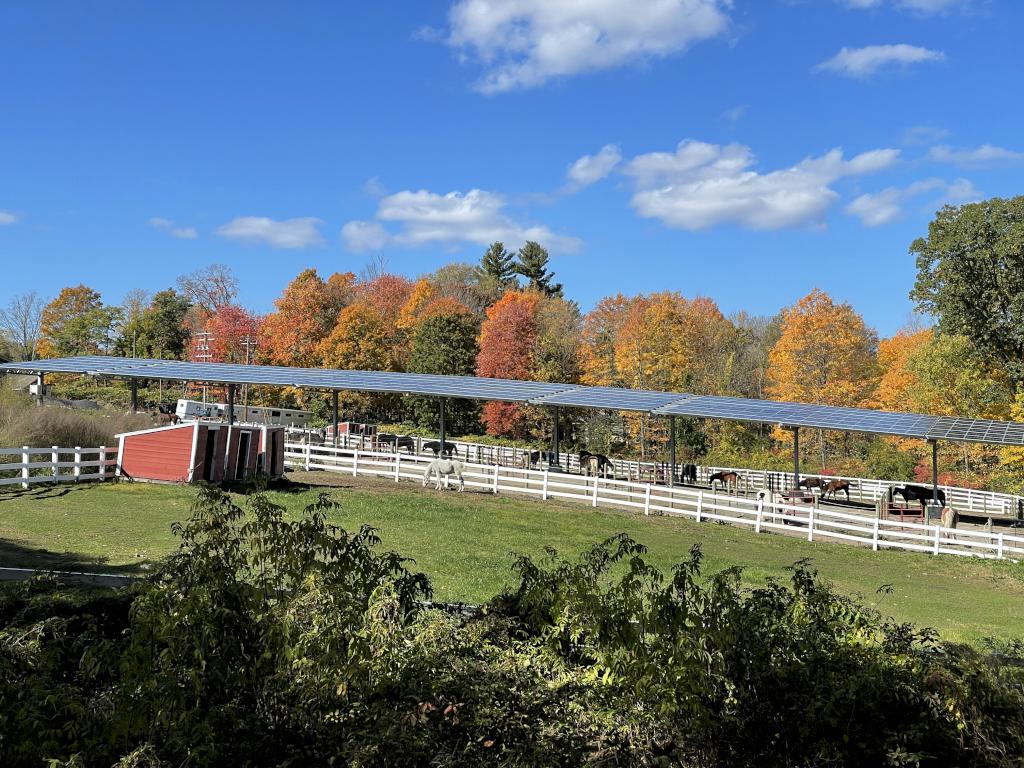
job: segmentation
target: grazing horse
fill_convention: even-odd
[[[401,448],[405,448],[409,454],[414,454],[414,442],[412,438],[408,436],[402,436],[386,433],[382,433],[377,436],[377,443],[391,447],[396,452]]]
[[[804,488],[809,490],[813,488],[823,489],[828,483],[822,478],[813,477],[811,478],[807,478],[800,480],[797,486],[799,488]]]
[[[422,485],[426,487],[432,475],[435,479],[435,490],[441,490],[442,484],[442,477],[455,476],[459,483],[458,490],[461,493],[465,487],[465,483],[463,475],[464,463],[458,460],[444,459],[435,459],[429,463],[424,473]]]
[[[537,450],[524,451],[522,458],[522,466],[525,468],[531,468],[540,462],[551,464],[556,463],[558,458],[554,452]]]
[[[709,479],[710,487],[714,490],[716,481],[721,482],[727,491],[731,483],[733,490],[737,490],[740,477],[735,471],[720,471],[713,474]]]
[[[926,506],[933,498],[933,489],[920,485],[908,484],[902,487],[895,487],[891,489],[890,498],[897,494],[903,497],[904,503],[908,504],[913,501],[919,501],[921,508],[923,514]],[[942,489],[937,489],[937,498],[942,507],[946,507],[946,495]]]
[[[421,449],[432,451],[436,457],[441,455],[441,443],[437,440],[424,442]],[[448,457],[452,456],[453,449],[452,445],[446,441],[444,455]]]
[[[835,499],[835,494],[839,491],[843,491],[846,497],[846,501],[850,502],[850,485],[849,481],[841,479],[836,479],[825,483],[822,487],[822,498],[827,498],[831,495]]]
[[[606,477],[609,471],[614,474],[614,465],[608,457],[603,455],[586,452],[581,452],[580,466],[585,476],[602,476]]]

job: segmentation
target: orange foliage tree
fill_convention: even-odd
[[[781,400],[835,406],[860,406],[870,402],[877,380],[876,352],[877,336],[848,303],[835,303],[827,293],[816,289],[792,306],[783,310],[781,335],[770,353],[768,396]],[[823,467],[826,459],[826,436],[819,429],[819,447]]]
[[[272,364],[312,367],[319,363],[319,345],[334,329],[340,312],[349,300],[354,276],[350,273],[333,275],[326,283],[314,269],[305,269],[285,289],[281,297],[275,301],[276,311],[266,317],[261,329],[259,348],[261,358]]]
[[[207,317],[203,330],[209,335],[207,351],[210,357],[201,356],[197,347],[200,339],[193,339],[193,359],[202,359],[209,362],[248,363],[254,361],[260,327],[260,318],[237,305],[227,304],[219,307]]]
[[[477,375],[485,377],[520,379],[532,379],[534,374],[533,354],[538,336],[537,309],[541,297],[537,292],[510,291],[487,310],[487,317],[481,327],[480,350],[477,359]],[[484,405],[482,418],[488,434],[521,437],[526,435],[529,418],[517,404],[492,402]]]
[[[363,302],[357,302],[343,309],[332,332],[319,346],[319,355],[324,366],[331,368],[386,371],[394,369],[391,342],[387,321],[373,306]]]

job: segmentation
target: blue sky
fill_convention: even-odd
[[[0,304],[26,289],[53,296],[62,286],[86,282],[115,304],[132,287],[160,290],[182,273],[218,261],[240,274],[244,304],[266,312],[287,281],[304,267],[355,272],[378,253],[392,270],[416,276],[451,260],[476,261],[490,240],[538,239],[551,248],[556,275],[585,310],[604,295],[668,289],[713,297],[725,311],[773,313],[818,286],[851,303],[885,336],[906,322],[915,263],[906,250],[940,204],[1022,193],[1024,100],[1019,31],[1024,28],[1024,3],[1011,0],[603,0],[437,0],[433,2],[4,3],[0,13]]]

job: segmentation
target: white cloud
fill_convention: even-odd
[[[195,227],[177,227],[172,220],[161,217],[152,217],[149,221],[150,225],[155,229],[169,234],[176,238],[185,239],[194,239],[198,237],[198,233]]]
[[[637,156],[625,164],[622,172],[633,179],[636,186],[631,204],[640,216],[657,219],[669,226],[689,230],[699,230],[731,222],[752,229],[775,229],[819,225],[839,195],[828,185],[844,177],[874,173],[891,166],[899,160],[899,149],[882,149],[865,152],[845,161],[841,149],[835,149],[819,157],[806,159],[791,167],[762,174],[750,169],[756,161],[750,148],[740,144],[718,145],[689,140],[680,143],[674,153],[657,152]]]
[[[325,241],[317,228],[323,221],[314,217],[295,218],[279,221],[266,217],[245,216],[236,218],[216,230],[217,235],[252,244],[265,244],[275,248],[286,249],[298,249],[321,244]]]
[[[567,171],[568,183],[567,185],[570,191],[577,191],[607,177],[621,161],[622,157],[621,152],[617,146],[608,143],[595,155],[584,155],[574,162]]]
[[[4,210],[0,210],[0,226],[10,225],[16,223],[18,220],[18,216],[13,213]]]
[[[582,245],[580,239],[557,234],[543,226],[528,226],[515,222],[504,211],[507,203],[502,195],[474,188],[467,193],[451,192],[443,195],[426,190],[397,192],[380,199],[374,220],[347,222],[342,229],[342,236],[349,250],[360,251],[376,249],[389,245],[416,247],[431,244],[455,245],[465,243],[485,245],[499,239],[509,245],[518,245],[528,240],[536,240],[555,252],[574,252]]]
[[[491,93],[538,86],[552,78],[608,69],[646,58],[666,56],[680,52],[693,43],[719,35],[729,27],[727,12],[733,0],[523,0],[457,0],[449,11],[449,27],[445,40],[451,46],[470,54],[485,67],[484,75],[477,84],[478,90]]]
[[[904,132],[903,139],[903,144],[911,146],[917,146],[935,143],[944,139],[950,134],[947,129],[926,125],[918,125],[909,128]]]
[[[929,192],[940,190],[939,196],[931,201],[927,207],[933,210],[946,203],[957,204],[980,199],[980,193],[968,179],[958,179],[951,183],[935,178],[914,182],[905,188],[889,187],[876,193],[864,194],[855,199],[844,208],[845,212],[860,219],[866,227],[876,227],[888,224],[901,217],[906,203]]]
[[[817,65],[814,69],[832,71],[848,77],[861,78],[870,77],[884,67],[891,66],[908,66],[912,64],[944,60],[945,56],[942,52],[907,44],[894,44],[892,45],[875,45],[858,48],[844,47],[832,58]]]
[[[959,166],[966,166],[970,167],[1005,164],[1024,161],[1024,152],[1015,151],[989,144],[985,144],[973,149],[954,149],[948,146],[942,145],[932,147],[929,152],[928,159],[938,162],[948,163]]]
[[[897,9],[905,10],[924,15],[943,13],[958,7],[966,7],[971,0],[891,0],[888,4]],[[866,9],[882,7],[887,4],[885,0],[840,0],[845,6],[856,9]]]

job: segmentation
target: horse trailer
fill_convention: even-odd
[[[311,412],[293,408],[274,406],[247,406],[235,403],[234,414],[235,421],[244,423],[303,427],[307,425],[312,417]],[[183,421],[222,420],[227,417],[227,403],[205,403],[193,400],[179,399],[175,411],[176,415]]]
[[[284,475],[284,428],[276,426],[232,425],[195,421],[119,434],[119,455],[117,475],[137,480],[184,483],[204,482],[218,483],[247,480],[259,473],[267,474],[272,480]]]

